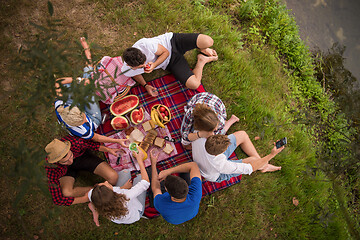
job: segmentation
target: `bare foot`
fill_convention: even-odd
[[[87,43],[85,38],[83,37],[81,37],[80,40],[81,44],[85,50],[88,49],[89,49],[89,47]]]
[[[99,215],[94,206],[91,202],[88,204],[88,206],[91,211],[93,215],[93,219],[96,225],[97,226],[99,227],[100,226],[99,221],[98,219]]]
[[[204,49],[202,49],[201,52],[207,56],[210,56],[208,57],[213,56],[217,56],[217,53],[214,49],[208,48]]]
[[[239,118],[237,116],[233,115],[232,115],[228,121],[229,123],[233,124],[239,121]]]
[[[279,166],[275,166],[271,164],[268,164],[259,169],[260,171],[264,173],[267,172],[272,172],[281,170],[281,167]]]
[[[198,62],[208,63],[214,61],[218,60],[218,56],[205,56],[202,54],[198,54]]]

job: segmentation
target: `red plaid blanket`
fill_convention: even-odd
[[[162,104],[168,106],[172,115],[172,120],[167,125],[172,138],[176,140],[175,146],[178,154],[162,161],[157,164],[160,171],[188,161],[192,161],[191,151],[186,150],[182,147],[180,130],[184,112],[184,107],[186,104],[196,93],[205,91],[202,85],[196,90],[190,90],[186,88],[181,84],[170,74],[152,81],[148,83],[157,88],[160,95],[156,98],[151,97],[142,86],[133,87],[130,91],[130,94],[136,95],[140,98],[140,102],[147,112],[151,112],[151,107],[155,104]],[[240,182],[241,176],[232,178],[230,181],[224,181],[220,183],[214,183],[203,180],[202,191],[203,196],[205,196]],[[110,118],[105,123],[98,128],[98,132],[108,136],[114,134],[115,132],[110,124]],[[149,217],[153,217],[158,215],[156,211],[148,206],[148,199],[147,201],[147,207],[145,211],[145,216]],[[110,117],[109,106],[102,103],[99,104],[102,110],[102,114],[106,114]],[[234,152],[229,159],[236,160],[237,158]]]

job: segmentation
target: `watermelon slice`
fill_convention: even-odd
[[[117,130],[121,130],[126,128],[129,127],[129,123],[127,119],[125,117],[121,116],[118,116],[116,117],[111,120],[111,124],[114,129]]]
[[[116,116],[120,116],[125,114],[129,112],[133,109],[137,107],[139,103],[139,98],[135,95],[129,95],[111,104],[110,109],[111,113]]]
[[[144,112],[143,108],[139,108],[141,109],[134,109],[130,114],[130,119],[132,123],[136,125],[140,123],[144,120]]]

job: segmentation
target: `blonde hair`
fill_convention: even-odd
[[[70,107],[64,107],[63,105],[59,107],[58,106],[57,110],[61,117],[65,123],[71,126],[78,126],[82,125],[84,121],[84,117],[85,113],[81,112],[79,108],[75,106],[70,109]]]
[[[193,112],[194,122],[194,128],[195,130],[204,131],[214,131],[214,130],[217,126],[219,122],[219,120],[215,112],[209,107],[205,104],[198,104],[200,103],[196,104]]]
[[[215,156],[220,154],[226,151],[226,150],[230,144],[230,139],[225,135],[217,134],[219,135],[213,135],[207,138],[206,142],[205,143],[205,148],[208,153]]]

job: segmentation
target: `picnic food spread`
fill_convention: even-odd
[[[129,112],[138,106],[139,102],[139,98],[135,95],[128,95],[115,102],[111,104],[110,109],[111,113],[115,116],[118,116],[123,115]]]
[[[121,130],[125,129],[129,127],[129,123],[126,117],[122,116],[118,116],[114,117],[111,121],[111,126],[116,130]]]

